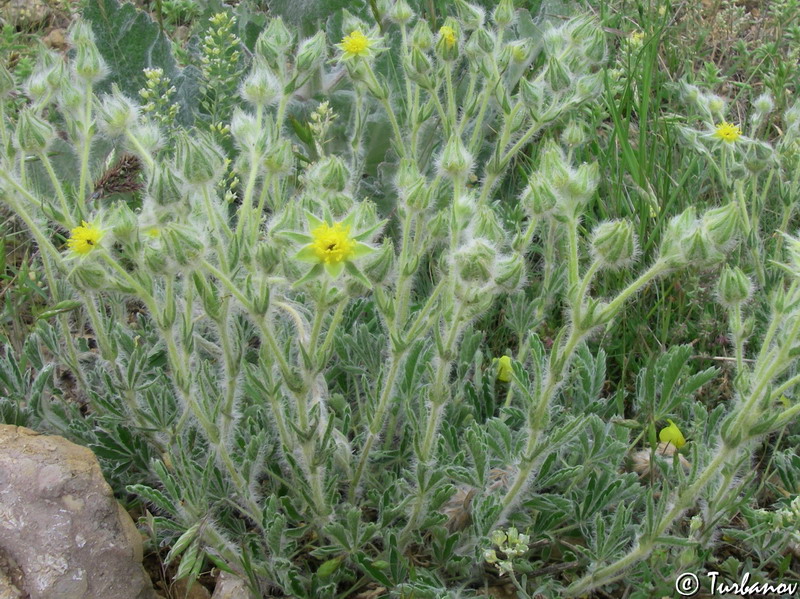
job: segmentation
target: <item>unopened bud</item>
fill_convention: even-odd
[[[11,92],[15,89],[15,85],[14,78],[4,65],[0,63],[0,98],[4,98]]]
[[[146,245],[143,251],[143,259],[145,265],[151,274],[156,275],[165,274],[168,270],[168,266],[169,262],[166,254],[162,249],[148,245]]]
[[[243,82],[241,88],[241,97],[256,107],[260,106],[266,107],[276,102],[280,93],[280,83],[267,66],[256,61],[247,77]]]
[[[480,205],[477,208],[472,221],[473,232],[475,236],[485,238],[496,244],[501,244],[505,241],[506,233],[500,223],[493,209],[487,205]]]
[[[130,243],[135,240],[135,236],[137,229],[138,220],[136,215],[128,206],[125,202],[117,202],[114,208],[109,215],[108,221],[115,238],[124,243]]]
[[[88,83],[95,83],[105,78],[109,71],[105,61],[102,57],[93,41],[76,42],[76,56],[74,62],[75,73],[81,78]]]
[[[523,256],[519,253],[515,253],[501,258],[497,261],[497,274],[495,278],[496,284],[501,288],[503,292],[512,293],[520,288],[524,282],[525,278],[525,261]]]
[[[395,262],[395,252],[393,244],[390,238],[385,238],[380,248],[370,259],[366,264],[363,270],[365,275],[374,286],[382,285],[390,278]]]
[[[452,257],[456,274],[460,281],[465,284],[483,285],[492,282],[496,251],[493,245],[487,240],[476,238],[460,249]]]
[[[501,28],[507,28],[516,20],[516,14],[514,8],[513,0],[501,0],[493,12],[493,20],[496,25]]]
[[[114,86],[113,94],[104,96],[101,112],[103,119],[102,124],[104,129],[109,136],[116,137],[123,135],[137,121],[139,114],[139,108],[137,104],[122,94],[116,86]]]
[[[685,236],[682,242],[683,255],[686,262],[691,265],[700,268],[707,268],[721,261],[724,257],[716,248],[714,243],[710,240],[706,231],[703,227],[696,227],[692,232]]]
[[[482,7],[468,3],[463,0],[456,0],[456,11],[459,19],[465,29],[470,30],[477,29],[483,26],[485,18],[485,11]]]
[[[530,216],[535,217],[544,217],[550,215],[557,205],[557,198],[553,191],[547,183],[541,176],[535,175],[531,179],[523,192],[521,199],[523,206]]]
[[[165,206],[180,201],[183,196],[181,189],[180,181],[176,173],[176,168],[173,164],[167,163],[156,163],[151,171],[147,188],[148,193],[156,203],[161,206]]]
[[[85,260],[81,260],[70,271],[68,278],[71,283],[82,289],[89,290],[98,290],[105,289],[109,280],[109,275],[99,264]]]
[[[725,206],[709,210],[702,216],[702,226],[708,238],[714,245],[717,250],[724,252],[730,249],[740,229],[740,216],[739,207],[734,201]]]
[[[291,48],[294,41],[294,37],[290,30],[287,29],[281,17],[277,17],[270,20],[268,27],[260,34],[256,41],[254,49],[256,55],[264,59],[270,67],[277,71],[281,69],[285,60],[286,54]]]
[[[576,216],[582,210],[594,193],[599,183],[599,167],[598,163],[584,163],[570,175],[568,185],[560,190],[565,198],[574,208]]]
[[[294,164],[294,158],[291,145],[289,141],[285,139],[280,139],[273,144],[265,155],[263,161],[266,171],[274,175],[283,175],[287,174],[291,171]]]
[[[163,142],[163,138],[160,129],[155,123],[147,122],[148,123],[137,124],[133,125],[129,130],[130,135],[136,140],[141,148],[152,154],[156,152],[161,146]],[[133,154],[138,154],[140,149],[134,146],[128,148]]]
[[[721,271],[717,289],[717,293],[720,304],[729,309],[733,308],[745,302],[750,298],[752,291],[752,284],[750,280],[739,267],[732,268],[727,266]]]
[[[176,146],[176,162],[181,171],[182,177],[187,184],[194,185],[203,185],[215,182],[220,178],[225,165],[223,152],[216,144],[205,136],[197,135],[190,137],[186,133],[178,138]]]
[[[465,46],[465,52],[472,60],[476,60],[481,57],[491,56],[494,51],[495,45],[495,40],[489,32],[483,28],[479,28],[472,32]]]
[[[576,121],[572,120],[567,125],[562,133],[561,139],[563,144],[570,147],[576,147],[585,143],[587,138],[585,129],[581,123]]]
[[[417,47],[413,47],[405,60],[405,71],[408,77],[424,89],[432,89],[434,85],[434,78],[431,76],[433,68],[431,61],[425,53]]]
[[[411,42],[412,46],[416,47],[423,51],[429,50],[433,45],[433,34],[426,19],[418,19],[411,34]]]
[[[660,258],[666,262],[670,267],[677,267],[685,265],[686,261],[681,247],[685,236],[688,232],[697,228],[697,221],[694,208],[690,206],[679,215],[672,218],[668,224],[663,234],[660,249]]]
[[[390,21],[396,24],[401,25],[408,23],[414,17],[414,12],[405,0],[396,0],[394,4],[390,9],[387,15]]]
[[[772,112],[774,108],[774,102],[772,96],[767,92],[758,97],[754,102],[754,106],[757,112],[761,115],[766,115]]]
[[[259,269],[266,275],[271,275],[275,273],[281,262],[281,255],[279,249],[273,244],[265,242],[261,242],[256,246],[255,253],[255,262]]]
[[[300,45],[297,53],[296,66],[298,73],[308,73],[318,68],[322,63],[326,56],[327,46],[327,41],[324,31],[320,31],[311,38],[304,40]]]
[[[471,221],[476,209],[476,202],[474,197],[469,193],[463,193],[454,200],[453,212],[459,227],[464,227]]]
[[[459,55],[459,39],[460,33],[458,24],[453,18],[449,18],[445,21],[445,25],[440,28],[435,50],[437,55],[445,62],[450,62],[456,60]]]
[[[205,248],[197,231],[189,229],[175,227],[171,227],[163,232],[161,237],[168,255],[178,264],[183,267],[191,266],[204,255]]]
[[[25,152],[33,154],[44,152],[55,137],[55,128],[34,112],[33,108],[26,108],[20,111],[17,124],[15,139],[17,147]]]
[[[349,172],[346,166],[342,160],[335,156],[328,156],[319,161],[311,170],[309,177],[312,180],[324,189],[338,192],[344,190],[349,179]]]
[[[637,250],[636,237],[631,223],[626,220],[616,220],[599,224],[593,232],[592,241],[592,251],[595,258],[603,268],[616,269],[626,266],[633,260]]]
[[[473,159],[458,135],[454,135],[448,141],[444,149],[439,157],[437,166],[442,175],[455,179],[465,179],[471,171],[473,166]]]
[[[547,70],[545,74],[546,79],[553,91],[558,92],[563,90],[570,86],[571,80],[569,73],[561,61],[555,57],[550,57],[548,63]]]

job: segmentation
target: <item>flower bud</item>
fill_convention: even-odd
[[[581,123],[573,120],[571,120],[567,125],[562,133],[561,139],[563,144],[570,147],[576,147],[585,143],[587,138],[585,130]]]
[[[346,166],[342,160],[335,156],[329,156],[322,159],[311,168],[308,178],[321,187],[326,190],[339,192],[344,190],[349,179],[350,174]]]
[[[258,150],[264,149],[264,132],[263,127],[259,126],[255,117],[251,114],[244,111],[239,108],[235,108],[230,123],[230,132],[238,149],[243,150],[249,150],[253,149]]]
[[[547,92],[546,85],[543,81],[539,81],[531,82],[524,78],[519,81],[520,94],[523,102],[535,120],[540,121],[542,115]]]
[[[595,98],[599,95],[602,89],[602,79],[599,72],[594,74],[583,75],[575,79],[574,86],[575,94],[573,98],[573,102],[581,102]]]
[[[775,151],[770,144],[756,140],[753,140],[749,147],[749,150],[743,161],[745,166],[750,173],[754,175],[762,171],[775,161]]]
[[[34,154],[44,152],[55,137],[55,128],[36,114],[32,108],[26,108],[20,111],[17,123],[15,141],[18,148],[27,153]]]
[[[721,271],[717,289],[718,302],[725,307],[731,309],[749,300],[752,293],[752,284],[750,280],[739,267],[732,268],[727,266]]]
[[[493,54],[495,47],[495,41],[491,34],[483,28],[479,28],[472,32],[465,45],[465,53],[471,60],[476,61],[480,58],[485,57],[489,57]]]
[[[287,29],[281,17],[277,17],[270,20],[268,27],[259,35],[254,46],[255,54],[265,60],[270,67],[276,71],[280,72],[285,60],[286,54],[291,48],[294,41],[294,37],[290,30]]]
[[[463,0],[456,0],[456,10],[459,20],[463,25],[465,29],[470,30],[481,28],[483,26],[485,18],[485,10],[481,7],[476,5],[470,4]]]
[[[268,173],[275,175],[285,175],[291,172],[294,162],[294,158],[291,145],[289,141],[285,139],[279,139],[270,147],[264,156],[263,161],[264,167]]]
[[[435,240],[444,239],[448,234],[450,230],[450,222],[449,215],[447,215],[446,211],[436,211],[434,216],[428,222],[428,231],[431,238]]]
[[[162,233],[162,238],[167,254],[179,265],[183,267],[191,266],[203,256],[205,249],[198,231],[183,227],[171,227]]]
[[[149,195],[155,203],[161,206],[165,206],[180,201],[183,197],[179,179],[175,172],[176,170],[174,164],[168,163],[155,163],[150,174],[147,189]]]
[[[774,108],[774,102],[772,96],[767,92],[758,97],[754,102],[754,106],[757,113],[761,115],[766,115],[772,112]]]
[[[243,82],[241,87],[240,96],[255,107],[259,106],[264,107],[270,106],[276,102],[281,92],[280,83],[266,65],[257,60],[253,65],[250,72]]]
[[[434,85],[434,80],[432,76],[433,67],[431,61],[423,51],[416,47],[412,47],[410,52],[404,61],[405,71],[408,77],[424,89],[432,89]]]
[[[453,179],[465,179],[471,171],[473,167],[473,159],[461,140],[460,136],[456,135],[449,139],[437,162],[437,167],[442,176],[449,177]]]
[[[148,245],[146,245],[143,251],[143,260],[145,265],[151,274],[156,275],[166,274],[169,270],[169,262],[165,253],[162,249]]]
[[[95,83],[105,78],[109,71],[105,61],[102,57],[93,41],[81,41],[76,43],[76,56],[73,63],[75,72],[79,77],[88,83]]]
[[[440,29],[435,49],[436,53],[442,61],[449,62],[455,61],[459,55],[459,42],[460,32],[458,24],[454,19],[448,18]]]
[[[577,171],[571,172],[567,186],[561,189],[561,191],[568,203],[572,208],[576,216],[581,212],[594,193],[599,183],[599,165],[596,163],[584,163],[578,167]]]
[[[497,261],[497,273],[495,281],[502,291],[506,293],[512,293],[517,290],[523,285],[525,278],[525,261],[523,256],[519,253],[515,253],[501,258]]]
[[[4,98],[9,95],[10,92],[14,91],[15,87],[15,83],[14,79],[12,75],[1,62],[0,64],[0,98]]]
[[[556,207],[557,203],[557,198],[551,188],[541,176],[535,174],[531,179],[523,192],[521,199],[522,205],[531,217],[545,217],[551,214]]]
[[[735,239],[740,229],[740,217],[739,208],[736,203],[732,202],[725,206],[709,210],[702,216],[702,227],[709,240],[712,242],[717,250],[724,252],[730,249],[731,245],[735,243]]]
[[[514,8],[513,0],[501,0],[493,12],[493,20],[496,25],[501,28],[507,28],[516,20],[516,14]]]
[[[685,236],[682,242],[682,250],[685,262],[692,266],[700,268],[707,268],[721,261],[724,257],[716,248],[714,243],[709,239],[708,234],[703,227],[696,227],[692,232]]]
[[[553,91],[558,92],[563,90],[570,86],[571,80],[569,73],[561,61],[555,57],[550,57],[545,75],[546,80]]]
[[[396,0],[394,4],[389,11],[387,17],[388,15],[389,20],[396,24],[401,25],[408,23],[414,17],[414,12],[406,1],[407,0]]]
[[[279,249],[273,244],[265,242],[261,242],[256,246],[255,253],[255,262],[259,269],[266,275],[271,275],[276,272],[281,262],[281,257]]]
[[[125,244],[129,244],[134,241],[138,223],[137,216],[128,206],[125,202],[119,201],[109,215],[108,222],[115,238]]]
[[[180,170],[183,180],[190,185],[204,185],[216,182],[221,176],[226,163],[223,151],[205,135],[196,135],[191,137],[185,133],[176,140],[176,162]]]
[[[424,52],[430,49],[433,45],[433,34],[426,19],[418,19],[411,34],[411,45],[418,48]]]
[[[455,272],[460,281],[466,284],[484,285],[493,281],[496,251],[493,245],[487,240],[475,238],[466,245],[459,248],[452,257]]]
[[[394,268],[395,260],[395,253],[394,246],[390,238],[385,238],[380,248],[370,259],[363,268],[363,272],[371,283],[376,286],[382,285],[388,281]]]
[[[118,88],[114,85],[112,94],[104,96],[103,102],[101,108],[101,114],[103,118],[101,122],[103,128],[109,136],[116,137],[124,135],[131,126],[137,121],[139,114],[139,106],[121,93]]]
[[[45,73],[36,71],[32,73],[25,82],[24,88],[26,92],[34,101],[38,101],[47,96],[50,92],[50,87]]]
[[[472,231],[475,236],[485,238],[496,244],[500,244],[504,242],[506,237],[506,233],[500,223],[493,209],[487,205],[482,205],[477,207],[475,214],[472,220]]]
[[[591,244],[593,255],[603,268],[616,269],[623,267],[632,262],[637,250],[636,237],[631,223],[626,220],[615,220],[600,224],[594,230]]]
[[[82,260],[69,271],[68,280],[78,288],[86,290],[101,290],[106,288],[109,280],[109,276],[102,266],[94,262]]]
[[[300,45],[297,53],[296,64],[297,72],[303,74],[311,72],[319,67],[325,59],[327,50],[327,41],[324,31],[320,31],[312,37],[303,41]]]
[[[681,246],[687,233],[697,228],[697,220],[695,214],[694,208],[690,206],[679,215],[672,218],[665,229],[662,239],[660,249],[660,258],[672,267],[677,267],[685,265],[686,261]]]
[[[160,129],[155,123],[149,122],[148,123],[138,124],[132,127],[129,132],[132,137],[137,140],[140,146],[152,154],[156,152],[162,145],[163,139]],[[128,148],[130,152],[138,155],[140,150],[136,146]]]
[[[353,199],[348,193],[325,193],[323,199],[324,203],[330,208],[331,214],[334,219],[338,220],[345,217],[352,209],[353,205]]]

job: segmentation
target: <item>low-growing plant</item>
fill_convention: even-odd
[[[299,41],[279,18],[270,21],[245,68],[229,13],[214,16],[204,46],[203,116],[190,131],[171,121],[177,110],[155,91],[172,89],[163,72],[148,71],[142,106],[116,89],[98,97],[93,91],[109,71],[87,24],[78,20],[69,31],[76,55],[65,64],[46,52],[24,89],[30,101],[15,121],[0,122],[0,193],[38,244],[50,303],[23,348],[0,358],[0,416],[66,434],[95,449],[117,491],[142,500],[149,510],[141,522],[178,564],[177,577],[196,578],[207,563],[246,578],[254,593],[315,597],[349,596],[368,586],[397,597],[478,596],[482,586],[508,575],[520,596],[578,596],[625,581],[629,598],[670,594],[676,573],[710,562],[717,532],[740,512],[764,533],[747,542],[760,547],[764,567],[777,558],[760,544],[768,533],[785,546],[797,541],[797,505],[783,498],[773,510],[749,507],[744,477],[758,441],[796,424],[797,346],[800,339],[800,241],[787,235],[772,255],[784,272],[763,315],[749,314],[753,282],[735,263],[722,269],[718,290],[735,345],[736,379],[729,401],[710,410],[694,396],[718,374],[716,368],[692,371],[689,346],[672,347],[638,374],[634,400],[626,406],[624,389],[605,397],[605,353],[586,344],[593,335],[613,329],[642,289],[669,273],[718,271],[744,238],[751,266],[765,266],[755,231],[759,222],[739,192],[705,212],[689,208],[665,223],[652,259],[641,264],[638,230],[650,235],[662,220],[609,219],[583,231],[602,174],[596,162],[576,164],[575,152],[588,138],[579,116],[607,86],[605,33],[591,17],[539,23],[503,0],[490,12],[462,1],[436,30],[399,0],[372,25],[343,10],[332,29]],[[721,155],[720,177],[736,191],[734,162],[747,166],[762,146],[753,140],[732,158],[741,131],[712,113],[708,135],[697,133],[694,150]],[[488,355],[478,324],[500,307],[510,336],[505,355]],[[592,292],[599,274],[624,272],[622,286],[603,298]],[[98,182],[113,170],[133,199],[97,193]],[[789,495],[798,493],[790,454],[775,460]],[[796,147],[798,120],[790,109],[780,147]],[[534,158],[517,190],[511,176],[524,149]],[[73,157],[76,176],[57,172],[52,157],[61,152]],[[376,162],[374,131],[385,131],[390,141]],[[4,99],[16,85],[3,70],[0,89]],[[69,388],[55,379],[56,366],[72,374]],[[756,339],[750,319],[763,319],[764,335]],[[376,163],[377,176],[367,182],[363,175]],[[383,212],[368,198],[380,194]]]

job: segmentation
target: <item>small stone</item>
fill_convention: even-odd
[[[65,32],[63,29],[57,28],[52,30],[44,37],[43,41],[46,46],[55,50],[61,51],[65,51],[69,48],[69,44],[66,38]]]
[[[152,585],[142,566],[142,539],[129,515],[115,499],[101,472],[97,457],[88,449],[74,444],[59,436],[46,436],[22,427],[0,424],[0,581],[0,599],[16,599],[13,588],[29,599],[156,599]],[[4,589],[3,577],[8,583]]]
[[[250,591],[245,580],[234,575],[221,571],[217,578],[214,593],[210,599],[255,599]]]
[[[192,583],[192,585],[187,588],[187,578],[174,581],[171,590],[171,596],[178,597],[182,599],[211,599],[211,595],[207,589],[196,581]]]

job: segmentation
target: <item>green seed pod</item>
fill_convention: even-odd
[[[636,238],[632,224],[626,220],[615,220],[600,224],[594,229],[591,245],[593,255],[603,268],[614,269],[622,268],[632,262],[637,252]]]
[[[15,138],[16,146],[23,151],[27,153],[34,154],[44,152],[48,147],[55,137],[55,128],[36,114],[32,108],[26,108],[20,111],[18,119]]]
[[[175,158],[183,179],[187,184],[199,186],[214,183],[219,180],[225,167],[225,155],[218,145],[204,135],[198,134],[191,137],[184,133],[178,137],[176,144],[176,151]]]
[[[750,280],[738,266],[733,268],[726,266],[721,272],[717,288],[717,295],[719,303],[725,307],[731,309],[749,300],[752,293],[752,284]]]
[[[731,202],[725,206],[709,210],[702,216],[702,227],[706,236],[713,244],[718,251],[725,252],[729,250],[734,243],[740,229],[740,214],[739,207],[735,202]]]
[[[298,73],[305,74],[317,69],[326,58],[327,46],[327,40],[324,31],[319,31],[312,37],[303,41],[298,48],[295,64]]]

